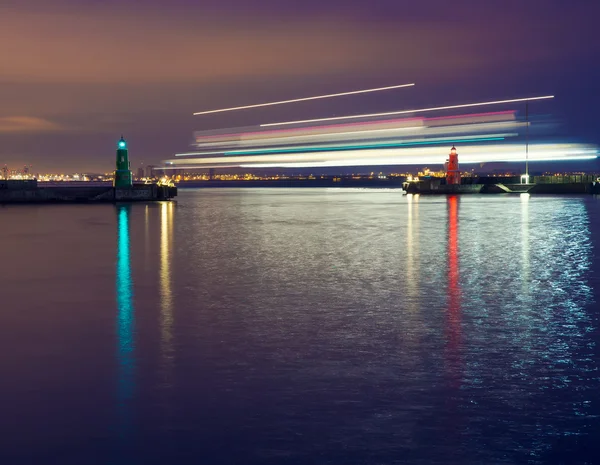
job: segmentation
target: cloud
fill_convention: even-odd
[[[31,132],[35,133],[60,131],[64,129],[62,126],[45,119],[35,117],[19,116],[10,116],[6,117],[0,117],[0,133],[22,133]]]

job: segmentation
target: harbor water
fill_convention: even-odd
[[[375,189],[180,189],[176,201],[126,204],[0,206],[0,400],[0,463],[5,464],[415,464],[591,464],[598,460],[600,428],[600,197],[592,196],[477,195],[428,197]]]

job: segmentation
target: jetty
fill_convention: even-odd
[[[529,176],[528,169],[526,174],[521,176],[517,182],[510,182],[506,179],[489,177],[483,178],[461,177],[458,161],[458,154],[455,146],[453,146],[445,164],[446,177],[436,177],[410,178],[403,182],[402,187],[407,194],[443,195],[450,194],[600,194],[600,181],[596,176],[588,175],[564,176],[559,179],[547,176]]]
[[[128,155],[127,143],[122,136],[117,145],[116,160],[116,168],[112,185],[105,183],[75,183],[63,182],[58,184],[52,183],[39,182],[35,179],[23,180],[0,179],[0,204],[21,203],[100,203],[144,201],[164,201],[173,199],[177,194],[177,187],[170,181],[163,181],[140,183],[134,183]]]

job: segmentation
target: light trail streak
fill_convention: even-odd
[[[497,141],[504,140],[506,135],[490,135],[477,137],[458,139],[445,139],[420,140],[390,143],[353,145],[335,146],[309,146],[289,148],[273,149],[244,150],[223,152],[225,156],[232,155],[263,154],[296,153],[319,152],[346,150],[356,150],[385,148],[404,147],[414,145],[450,144],[486,141]]]
[[[254,137],[263,138],[271,136],[277,137],[281,137],[281,134],[286,134],[297,135],[307,131],[315,132],[316,131],[322,131],[326,134],[341,132],[336,130],[347,128],[360,128],[373,126],[377,127],[388,124],[396,124],[395,127],[402,128],[407,126],[398,126],[398,124],[404,124],[408,123],[421,125],[424,119],[419,117],[413,118],[405,118],[376,121],[356,122],[309,127],[290,128],[263,130],[258,129],[250,132],[244,132],[221,134],[196,135],[196,142],[200,143],[206,140],[210,141],[220,138],[234,138],[239,137],[252,138]]]
[[[320,139],[324,142],[335,142],[339,144],[348,141],[356,140],[373,141],[381,136],[385,139],[389,139],[394,133],[412,136],[423,134],[424,136],[443,135],[447,138],[458,137],[462,139],[472,136],[466,134],[473,131],[478,132],[501,129],[516,129],[528,123],[512,121],[482,122],[464,124],[443,126],[424,126],[396,127],[381,129],[365,129],[352,131],[319,133],[314,134],[309,133],[294,135],[287,135],[262,139],[246,139],[245,134],[241,133],[237,135],[237,139],[230,139],[229,141],[195,144],[198,149],[206,148],[201,151],[186,152],[174,154],[176,157],[218,154],[234,151],[249,150],[257,147],[261,149],[280,145],[301,143],[312,144]],[[386,126],[402,120],[391,120],[382,122],[382,126]],[[281,132],[288,134],[285,130]]]
[[[217,157],[197,159],[175,159],[167,162],[169,169],[218,167],[222,166],[259,167],[313,167],[336,166],[379,165],[441,164],[445,158],[440,156],[438,146],[422,146],[382,149],[344,150],[332,152],[313,152],[261,155],[233,155],[226,157]],[[524,146],[520,144],[508,145],[465,145],[460,150],[460,163],[522,162],[524,158]],[[598,150],[593,146],[578,144],[541,144],[530,146],[529,159],[533,161],[574,160],[585,160],[597,158]]]
[[[503,111],[491,112],[471,114],[461,115],[454,115],[446,116],[432,117],[424,118],[425,123],[426,122],[444,120],[466,119],[471,118],[483,117],[506,116],[513,116],[513,119],[515,114],[515,110],[507,110]]]
[[[405,165],[441,165],[439,158],[435,160],[430,158],[406,158],[401,162],[397,162],[387,159],[356,159],[349,163],[345,162],[329,161],[318,163],[304,163],[300,162],[294,163],[264,164],[243,164],[238,166],[241,168],[315,168],[338,167],[367,166],[382,166]],[[551,156],[536,158],[535,159],[529,158],[529,162],[543,162],[588,160],[597,159],[596,155],[570,156],[569,157],[561,156],[551,157]],[[461,164],[475,164],[495,162],[520,163],[524,162],[525,158],[521,155],[521,157],[494,160],[478,159],[463,161],[461,159]],[[189,169],[194,167],[185,167]]]
[[[337,133],[310,134],[299,136],[288,136],[280,137],[264,140],[248,140],[234,141],[205,144],[212,147],[226,146],[232,145],[233,142],[240,144],[243,143],[248,146],[265,144],[270,145],[274,145],[278,143],[283,143],[293,141],[302,141],[306,138],[313,138],[317,137],[324,138],[329,138],[352,134],[362,134],[360,135],[375,133],[386,132],[413,131],[422,130],[425,128],[421,126],[415,126],[413,127],[402,127],[385,129],[381,129],[358,131],[341,132]],[[178,153],[174,156],[181,156],[202,155],[226,153],[226,149],[221,151],[199,152]]]
[[[425,134],[426,136],[445,134],[449,137],[463,134],[461,137],[466,137],[464,134],[473,131],[477,131],[497,129],[515,129],[526,125],[526,123],[514,122],[501,122],[499,123],[484,123],[456,126],[428,127],[424,126],[408,128],[402,128],[359,131],[354,131],[343,133],[312,134],[299,136],[289,136],[276,138],[249,140],[236,140],[207,144],[196,144],[197,148],[207,147],[206,151],[213,148],[210,152],[188,152],[174,155],[179,156],[200,155],[212,153],[223,153],[227,151],[264,146],[264,147],[282,145],[293,143],[311,143],[314,138],[328,139],[324,142],[330,141],[357,140],[356,135],[361,135],[360,140],[368,140],[379,139],[378,134],[387,139],[396,134],[392,133],[402,131],[403,135],[410,136]],[[219,147],[226,147],[223,149],[215,150]],[[450,129],[454,129],[454,133],[450,133]],[[391,134],[379,134],[383,132]]]
[[[337,161],[311,162],[256,163],[238,164],[208,165],[185,165],[167,166],[160,168],[166,170],[197,169],[204,169],[212,167],[219,168],[313,168],[336,167],[371,166],[419,165],[442,165],[439,158],[416,157],[412,158],[406,158],[399,161],[391,159],[362,159]],[[581,160],[590,160],[597,159],[599,155],[581,155],[579,156],[561,156],[553,157],[549,156],[536,158],[535,159],[529,158],[530,162],[576,161]],[[461,164],[500,163],[500,162],[515,163],[520,163],[525,161],[525,157],[521,156],[507,159],[471,159],[464,161],[461,160]]]
[[[280,101],[258,104],[235,107],[193,113],[193,116],[222,112],[269,106],[312,100],[330,98],[340,96],[360,94],[394,89],[414,86],[414,83],[399,85],[377,88],[354,91],[331,94],[302,98]]]
[[[300,138],[321,137],[327,137],[352,134],[368,134],[376,132],[389,131],[402,131],[419,130],[424,129],[424,126],[411,126],[407,127],[396,127],[381,129],[363,129],[355,131],[348,131],[342,132],[338,131],[328,132],[319,132],[326,130],[320,127],[312,128],[303,128],[304,131],[311,130],[313,134],[306,134],[299,131],[294,132],[289,135],[281,135],[274,131],[265,131],[269,133],[261,138],[251,136],[261,133],[248,134],[240,133],[229,139],[225,139],[225,142],[218,140],[215,142],[210,141],[206,142],[197,140],[195,145],[200,146],[209,146],[221,143],[234,142],[247,143],[262,143],[265,141],[285,139],[286,140],[292,140]]]
[[[552,94],[547,96],[543,96],[524,98],[493,101],[454,105],[419,109],[380,113],[357,115],[338,117],[320,118],[314,119],[293,121],[273,123],[261,124],[260,127],[266,127],[296,124],[338,120],[384,116],[404,114],[416,113],[443,110],[465,108],[480,106],[493,105],[508,103],[514,103],[532,101],[536,100],[551,99],[555,97]]]
[[[463,136],[459,138],[440,137],[433,137],[426,139],[402,139],[385,143],[376,144],[346,145],[332,145],[334,144],[296,147],[264,148],[256,149],[223,150],[219,151],[195,152],[176,154],[174,155],[178,157],[189,156],[198,156],[222,154],[225,156],[253,154],[270,154],[304,152],[313,152],[339,150],[358,150],[368,148],[400,147],[414,145],[431,145],[445,143],[454,143],[504,140],[506,137],[510,137],[518,135],[517,133],[502,133],[500,134],[488,134],[468,136]]]
[[[355,132],[365,132],[366,128],[373,126],[378,127],[395,124],[395,128],[406,130],[412,128],[398,125],[405,124],[419,124],[414,128],[422,128],[423,123],[430,122],[460,120],[472,123],[472,119],[488,122],[499,121],[495,118],[503,118],[505,121],[507,116],[511,121],[515,120],[515,110],[503,111],[466,114],[424,118],[425,117],[401,118],[383,120],[356,122],[351,122],[310,127],[289,128],[262,130],[257,130],[253,127],[251,131],[229,132],[222,132],[210,131],[196,132],[195,138],[197,144],[210,144],[224,140],[228,140],[244,138],[244,140],[258,138],[263,139],[271,136],[278,137],[288,137],[300,135],[304,132],[308,131],[312,132],[321,131],[326,131],[319,134],[341,134]],[[344,132],[339,130],[346,128],[358,128],[359,131]],[[291,134],[291,136],[282,136],[282,134]]]

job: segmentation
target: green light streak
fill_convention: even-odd
[[[409,142],[401,143],[380,144],[366,145],[341,146],[333,147],[296,148],[284,149],[271,149],[259,151],[236,151],[224,152],[224,155],[255,155],[274,154],[289,153],[312,152],[323,152],[349,150],[356,150],[399,147],[427,145],[451,144],[461,143],[487,141],[497,141],[504,140],[504,137],[494,137],[492,138],[453,139],[434,141]]]

